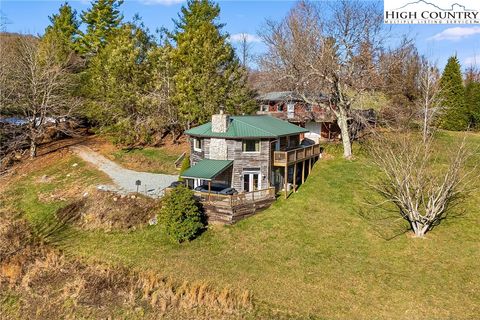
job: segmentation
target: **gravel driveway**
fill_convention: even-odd
[[[138,188],[138,192],[151,197],[159,197],[163,195],[163,189],[169,186],[174,181],[178,181],[178,176],[174,175],[148,173],[144,172],[139,172],[123,168],[119,165],[85,146],[74,146],[70,149],[75,152],[80,158],[92,164],[100,170],[107,174],[111,178],[115,184],[115,186],[100,185],[96,188],[103,190],[114,191],[123,194],[137,192],[136,180],[140,180],[141,184]]]

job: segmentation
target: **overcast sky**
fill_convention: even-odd
[[[404,33],[414,38],[421,53],[425,54],[438,63],[441,69],[450,55],[456,54],[464,67],[475,62],[480,66],[480,25],[398,25],[392,27],[391,43],[397,42]],[[226,24],[224,30],[230,34],[232,43],[239,39],[238,33],[247,33],[254,53],[261,53],[264,48],[257,34],[267,18],[277,20],[282,18],[295,3],[291,1],[250,1],[219,1],[221,12],[220,21]],[[20,0],[0,0],[0,9],[7,20],[6,30],[10,32],[41,34],[49,23],[48,16],[56,12],[63,1],[49,0],[26,1]],[[170,29],[173,27],[172,19],[177,17],[183,2],[182,0],[126,0],[121,8],[127,21],[137,13],[141,16],[146,26],[152,31],[161,27],[166,27]],[[89,0],[81,1],[68,1],[78,13],[89,8]],[[379,2],[380,7],[384,2]]]

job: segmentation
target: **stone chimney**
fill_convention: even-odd
[[[223,138],[211,138],[209,146],[209,158],[217,160],[227,160],[227,141]],[[229,116],[226,114],[224,114],[223,105],[220,109],[219,114],[212,115],[212,125],[211,130],[215,133],[222,133],[227,132],[229,123]]]
[[[212,115],[212,132],[220,133],[225,132],[228,130],[229,121],[229,117],[228,115],[224,113],[224,109],[222,105],[220,108],[219,114],[216,114]]]

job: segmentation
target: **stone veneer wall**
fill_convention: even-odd
[[[211,127],[212,132],[222,133],[227,131],[229,123],[229,116],[225,114],[221,113],[220,114],[216,114],[212,115],[212,119],[211,123],[212,125],[212,129]]]
[[[210,138],[209,149],[209,159],[218,160],[227,160],[227,141],[224,139],[214,138]]]

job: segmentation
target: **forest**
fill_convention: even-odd
[[[50,24],[42,35],[1,33],[1,92],[0,101],[2,118],[18,118],[26,122],[21,130],[2,121],[1,146],[2,159],[29,148],[29,157],[35,157],[37,145],[52,139],[80,134],[78,128],[87,128],[92,132],[110,134],[115,143],[131,147],[161,145],[166,138],[176,142],[185,130],[205,122],[222,106],[231,114],[253,114],[257,109],[256,95],[270,91],[295,91],[314,104],[319,93],[327,95],[342,132],[343,147],[350,148],[347,119],[353,115],[351,109],[374,108],[379,112],[381,124],[386,127],[407,128],[420,125],[427,120],[428,125],[449,130],[474,130],[480,127],[479,70],[475,65],[461,67],[456,57],[452,56],[443,71],[425,56],[419,54],[413,40],[406,37],[396,46],[383,46],[388,33],[382,25],[380,16],[354,16],[352,12],[379,12],[372,6],[341,2],[332,9],[335,13],[327,17],[307,2],[299,2],[282,21],[267,21],[259,33],[268,50],[261,55],[251,55],[246,41],[235,51],[220,21],[220,6],[210,1],[188,1],[182,8],[172,30],[167,30],[160,25],[155,33],[148,30],[137,15],[132,21],[124,21],[121,1],[111,0],[92,1],[89,10],[78,13],[66,3],[50,16]],[[352,20],[350,24],[340,23],[339,15]],[[246,59],[255,62],[253,69]]]

